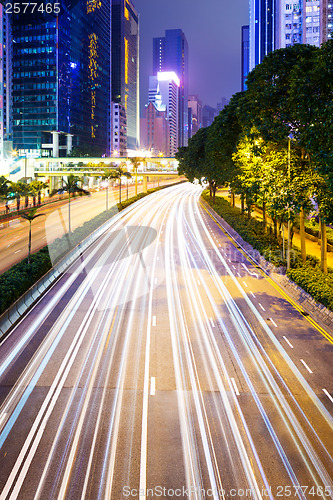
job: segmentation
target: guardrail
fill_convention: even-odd
[[[36,302],[63,274],[86,249],[91,245],[103,234],[115,224],[121,216],[134,209],[141,200],[138,200],[114,216],[98,228],[68,253],[53,267],[28,290],[6,311],[0,317],[0,340],[18,323],[23,316]]]

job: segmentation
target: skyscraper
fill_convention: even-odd
[[[180,81],[179,94],[179,119],[178,142],[179,146],[186,146],[188,139],[188,45],[185,35],[181,29],[176,29],[172,30],[166,30],[164,37],[153,39],[153,74],[156,76],[158,72],[175,72]]]
[[[277,20],[276,11],[276,5],[280,0],[250,0],[250,14],[249,37],[250,42],[249,69],[252,70],[256,65],[261,63],[264,57],[270,52],[276,48],[275,43],[275,32]]]
[[[109,148],[110,86],[110,3],[105,0],[92,0],[71,3],[66,0],[51,5],[59,7],[50,13],[37,14],[28,9],[24,13],[12,14],[12,35],[13,39],[12,68],[13,135],[14,145],[21,154],[40,154],[42,149],[44,154],[57,155],[70,150],[72,145],[92,147],[99,154],[107,153]],[[63,138],[67,138],[67,144],[62,144]]]
[[[112,12],[111,16],[112,50],[112,69],[111,73],[112,77],[112,101],[119,104],[122,104],[126,111],[127,129],[127,148],[135,150],[139,145],[140,137],[139,126],[140,128],[139,103],[139,20],[133,4],[130,0],[111,0]]]
[[[0,162],[3,158],[3,150],[4,128],[4,85],[3,76],[4,72],[3,41],[3,23],[4,9],[1,3],[0,5]]]
[[[241,89],[242,91],[246,90],[246,79],[249,72],[249,27],[250,26],[246,25],[242,26],[241,43]]]
[[[202,102],[197,95],[190,95],[188,98],[188,103],[189,111],[191,108],[191,118],[192,116],[191,124],[192,128],[190,137],[192,137],[202,126]]]
[[[305,43],[318,46],[332,37],[333,29],[333,2],[330,0],[301,0],[291,3],[291,0],[250,0],[250,22],[249,33],[250,59],[249,70],[262,61],[264,56],[273,50],[287,47],[299,43]]]
[[[158,150],[168,156],[174,156],[178,148],[179,112],[179,93],[180,81],[176,73],[171,72],[158,72],[156,76],[149,77],[149,101],[144,112],[143,118],[141,121],[141,127],[143,135],[143,144],[146,148]]]

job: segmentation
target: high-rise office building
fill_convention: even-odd
[[[153,39],[153,74],[156,76],[158,72],[175,72],[180,81],[179,94],[179,119],[178,142],[179,146],[186,146],[188,139],[188,45],[185,35],[181,29],[176,29],[172,30],[166,30],[164,37]]]
[[[53,4],[52,12],[40,14],[33,13],[29,7],[24,13],[12,14],[12,110],[14,147],[22,154],[40,154],[57,156],[69,152],[72,146],[88,146],[94,149],[96,153],[105,154],[109,151],[110,83],[110,4],[107,0],[91,0],[71,4],[66,0],[60,0]]]
[[[191,109],[191,134],[189,134],[189,137],[192,137],[202,126],[202,102],[197,95],[190,95],[188,98],[188,106],[190,111]]]
[[[250,42],[249,69],[252,70],[256,65],[261,63],[263,59],[267,54],[275,49],[275,33],[277,20],[276,11],[276,3],[282,0],[250,0],[250,13],[249,36]]]
[[[204,128],[210,126],[213,122],[215,118],[217,115],[217,110],[208,105],[204,105],[203,107],[202,114],[202,125]]]
[[[143,134],[142,143],[146,148],[157,150],[168,156],[173,156],[177,153],[178,145],[179,117],[179,98],[180,80],[175,72],[170,71],[168,72],[158,72],[156,76],[149,77],[149,93],[148,102],[141,121],[141,129]]]
[[[318,46],[332,37],[333,29],[333,3],[328,0],[299,0],[292,3],[288,0],[250,0],[250,22],[249,31],[250,61],[249,68],[250,70],[262,61],[264,56],[273,50],[287,47],[299,43],[305,43]]]
[[[241,89],[242,91],[246,90],[246,79],[249,72],[249,25],[244,25],[246,26],[242,26],[241,37]]]
[[[111,86],[112,90],[112,101],[122,105],[126,111],[127,131],[127,148],[134,150],[139,146],[140,141],[139,89],[139,22],[138,15],[131,0],[111,0],[112,11],[111,20],[111,25],[112,69],[111,74],[112,82]]]
[[[4,128],[4,81],[3,77],[4,71],[4,60],[3,37],[4,33],[3,25],[4,9],[1,3],[0,5],[0,162],[3,158],[3,150]]]
[[[140,133],[141,147],[152,152],[155,157],[161,153],[165,156],[169,156],[169,124],[167,110],[165,105],[160,104],[150,101],[143,110],[143,115],[140,121]]]

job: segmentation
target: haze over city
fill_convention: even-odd
[[[140,68],[141,88],[140,93],[141,107],[147,102],[148,78],[152,71],[152,41],[153,37],[163,36],[166,29],[176,29],[181,28],[184,32],[189,45],[189,93],[198,95],[203,103],[215,108],[217,103],[224,97],[228,99],[236,92],[241,91],[241,26],[249,24],[249,6],[247,0],[236,0],[232,2],[217,0],[194,1],[190,0],[133,0],[140,16]]]
[[[333,500],[333,4],[328,0],[232,0],[70,0],[0,1],[0,500],[121,500],[125,499],[240,500]]]

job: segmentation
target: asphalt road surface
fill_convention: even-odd
[[[279,287],[248,260],[199,204],[200,187],[185,184],[165,189],[141,200],[116,216],[112,227],[69,269],[0,345],[0,499],[62,499],[185,498],[196,499],[251,498],[260,499],[295,498],[304,499],[333,498],[333,381],[332,372],[333,336],[307,316],[302,315]]]
[[[44,246],[53,242],[56,238],[64,235],[68,230],[68,210],[67,193],[65,193],[63,201],[53,203],[42,206],[37,212],[45,215],[42,217],[38,217],[32,224],[32,254]],[[28,246],[29,224],[27,221],[21,218],[16,218],[6,222],[0,223],[0,274],[8,269],[28,255]],[[98,192],[92,192],[90,196],[76,197],[71,200],[70,210],[71,226],[72,230],[80,226],[85,222],[104,211],[106,208],[106,189]],[[119,201],[119,187],[108,188],[108,209]],[[129,185],[128,189],[129,197],[135,196],[135,185]],[[127,189],[125,184],[122,188],[122,201],[126,200],[127,194]],[[174,179],[161,181],[159,185],[174,183]],[[148,188],[157,187],[157,181],[148,183]],[[138,185],[138,193],[142,192],[142,185]]]

